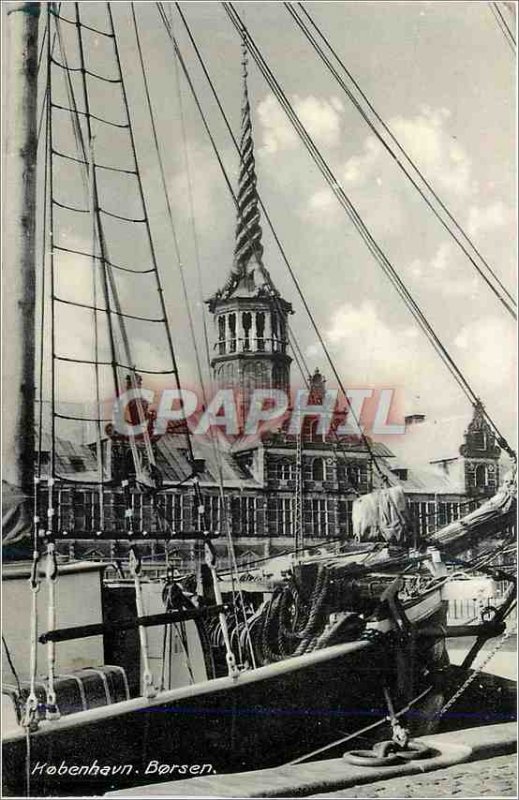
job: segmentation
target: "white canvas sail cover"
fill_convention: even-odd
[[[507,524],[507,515],[511,515],[515,520],[517,488],[517,469],[515,465],[505,476],[497,493],[483,504],[459,520],[452,522],[435,533],[430,539],[441,545],[449,545],[461,537],[470,534],[474,534],[479,530],[483,536],[490,530],[492,524],[499,524],[500,520]]]
[[[408,519],[406,498],[402,487],[398,486],[377,490],[357,498],[353,503],[352,511],[353,533],[356,541],[382,541],[399,543],[405,540],[408,527]]]

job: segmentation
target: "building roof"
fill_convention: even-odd
[[[237,453],[255,449],[260,446],[275,447],[295,447],[297,442],[295,435],[287,433],[281,426],[267,428],[261,436],[255,435],[243,435],[236,439],[230,448],[233,453]],[[359,437],[340,437],[340,442],[335,434],[327,434],[322,442],[318,437],[314,439],[303,436],[303,447],[313,449],[332,447],[337,447],[339,452],[358,453],[367,453],[366,446]],[[371,450],[376,457],[385,458],[395,455],[386,444],[370,440]]]
[[[424,421],[407,426],[404,434],[392,436],[391,447],[395,456],[395,461],[391,467],[403,467],[441,461],[457,459],[460,455],[460,447],[464,441],[464,435],[471,419],[471,414],[442,419],[425,419]]]
[[[201,483],[218,485],[220,480],[220,468],[224,485],[228,488],[253,488],[258,486],[257,482],[237,464],[229,450],[225,450],[219,445],[217,451],[209,441],[205,442],[197,440],[193,442],[194,457],[204,459],[205,463],[204,471],[198,476]],[[156,447],[157,453],[156,458],[157,466],[162,474],[165,483],[178,483],[189,478],[192,472],[188,457],[185,435],[177,434],[167,434],[158,441]]]
[[[228,488],[253,488],[257,486],[256,481],[242,469],[232,456],[229,450],[219,444],[217,453],[211,443],[198,440],[193,442],[194,457],[204,460],[204,470],[199,475],[200,483],[208,485],[219,485],[220,468],[224,484]],[[79,482],[97,482],[99,478],[97,457],[88,446],[56,437],[56,471],[59,476]],[[166,434],[155,445],[156,463],[166,485],[188,482],[192,474],[192,469],[189,461],[185,434]],[[51,443],[50,434],[44,434],[42,438],[42,452],[49,452]]]
[[[56,473],[65,477],[76,478],[80,478],[85,481],[97,481],[99,477],[97,459],[95,453],[86,445],[55,437],[55,461]],[[47,433],[42,433],[42,453],[49,453],[51,446],[51,436]],[[47,460],[43,465],[43,471],[46,472],[46,466]]]
[[[430,465],[426,466],[415,466],[408,468],[407,474],[407,478],[399,480],[405,493],[424,494],[457,494],[464,493],[465,489],[461,471],[459,474],[447,473],[440,465]]]

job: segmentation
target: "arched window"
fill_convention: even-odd
[[[236,351],[236,313],[230,313],[228,318],[230,345],[229,349],[232,354]]]
[[[244,338],[243,351],[250,351],[251,347],[250,339],[250,335],[252,323],[252,316],[250,312],[244,312],[242,316],[242,321]]]
[[[257,312],[256,317],[257,343],[256,341],[257,350],[261,352],[264,351],[265,347],[264,331],[265,331],[265,312]]]
[[[272,342],[272,351],[276,351],[279,349],[278,344],[278,318],[276,313],[272,311],[271,316],[271,320]]]
[[[222,315],[218,317],[218,342],[219,354],[225,354],[225,316]]]
[[[312,463],[312,480],[317,481],[325,481],[325,468],[324,459],[319,457],[314,459]]]
[[[281,314],[279,322],[280,324],[279,336],[281,345],[280,348],[283,353],[286,351],[286,323],[285,319]]]

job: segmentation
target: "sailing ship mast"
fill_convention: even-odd
[[[32,493],[34,450],[34,393],[35,338],[34,325],[35,291],[36,189],[38,36],[40,2],[11,2],[6,13],[9,55],[5,59],[7,74],[6,82],[8,106],[6,139],[5,186],[10,200],[5,206],[5,237],[3,257],[3,330],[2,379],[4,388],[2,400],[5,423],[3,428],[2,459],[5,481],[27,493]]]

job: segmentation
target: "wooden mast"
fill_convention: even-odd
[[[6,147],[4,165],[4,196],[5,200],[3,266],[2,377],[3,434],[2,439],[2,459],[4,479],[32,494],[34,455],[35,271],[35,214],[36,192],[38,27],[40,12],[40,2],[10,2],[5,4],[6,24],[6,74],[5,93],[7,110],[6,119]]]

